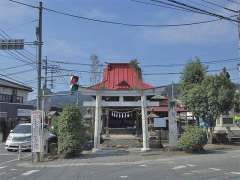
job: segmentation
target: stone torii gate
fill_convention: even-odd
[[[95,152],[99,150],[100,148],[100,134],[101,130],[100,123],[102,111],[102,107],[137,107],[135,106],[141,107],[142,127],[143,148],[140,150],[144,152],[149,150],[149,141],[148,126],[147,107],[159,106],[159,102],[157,102],[151,101],[146,99],[147,96],[153,96],[158,95],[162,93],[164,89],[164,87],[160,87],[158,88],[153,88],[145,90],[105,90],[107,89],[99,90],[95,90],[88,88],[80,88],[80,90],[83,95],[88,95],[97,97],[95,101],[85,101],[83,102],[83,106],[88,107],[95,107],[95,113],[94,134],[94,146],[93,151]],[[141,101],[124,101],[123,97],[127,97],[128,96],[137,97],[141,97]],[[117,96],[119,97],[119,101],[106,101],[102,100],[102,97],[110,97],[112,96]]]

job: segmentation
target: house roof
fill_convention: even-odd
[[[140,89],[148,89],[153,88],[153,86],[142,81],[142,73],[140,68],[138,69],[131,64],[129,63],[110,63],[105,67],[103,75],[103,79],[100,83],[90,87],[92,89],[100,89],[117,90],[121,90]]]
[[[24,90],[30,92],[34,91],[32,89],[32,88],[19,83],[14,82],[1,78],[0,79],[0,87],[5,87],[19,89]]]

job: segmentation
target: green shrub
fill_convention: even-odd
[[[177,144],[178,148],[179,148],[186,151],[199,151],[203,150],[204,145],[207,143],[207,135],[205,131],[201,128],[194,126],[191,126],[187,127],[187,128],[185,132],[184,132],[179,140],[178,145]]]
[[[74,156],[80,154],[82,150],[84,144],[86,140],[86,129],[84,126],[81,114],[79,109],[75,107],[69,106],[65,108],[64,107],[63,111],[58,119],[58,134],[57,132],[58,138],[58,153],[61,157],[66,158]]]
[[[58,135],[58,117],[54,117],[52,120],[51,125],[50,132],[56,135]]]

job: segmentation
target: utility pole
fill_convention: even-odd
[[[47,73],[48,69],[48,66],[47,57],[46,55],[44,62],[45,60],[45,68],[44,66],[45,71],[44,82],[43,88],[46,89],[47,87],[47,75],[48,71]]]
[[[37,43],[38,47],[37,66],[37,77],[38,81],[37,90],[37,109],[40,110],[41,110],[41,79],[42,60],[42,12],[43,6],[42,8],[42,3],[40,0],[39,4],[39,8],[38,6],[39,12],[38,23],[38,27],[36,29]]]
[[[42,109],[41,104],[42,91],[41,90],[41,79],[42,61],[42,12],[43,6],[42,8],[42,3],[40,0],[38,10],[39,10],[38,25],[38,27],[36,27],[36,33],[38,50],[37,51],[38,54],[37,59],[37,77],[38,81],[37,90],[37,110],[41,110]],[[37,162],[41,161],[40,160],[40,152],[36,152],[34,160]],[[42,118],[42,125],[41,140],[43,143],[43,122],[44,120]],[[42,145],[44,144],[42,143],[41,143]]]

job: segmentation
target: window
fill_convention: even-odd
[[[21,96],[15,96],[15,99],[14,96],[5,94],[0,94],[0,102],[16,103],[23,103],[23,97]]]

